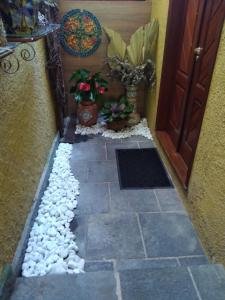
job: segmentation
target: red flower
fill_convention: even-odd
[[[79,84],[79,90],[88,92],[89,90],[90,92],[90,84],[82,82]]]
[[[104,87],[100,87],[99,89],[99,93],[102,94],[106,93],[105,92],[105,88]]]
[[[84,91],[90,91],[90,85],[91,84],[85,83],[84,87]]]
[[[96,81],[95,83],[95,87],[98,88],[99,86],[99,85]]]
[[[85,84],[86,83],[81,82],[79,85],[79,90],[84,90]]]

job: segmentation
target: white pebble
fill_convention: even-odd
[[[77,207],[77,200],[75,200],[76,196],[79,195],[79,183],[74,177],[71,171],[69,162],[72,151],[72,145],[68,144],[60,144],[56,152],[56,156],[54,160],[52,171],[49,177],[49,185],[44,194],[39,208],[38,215],[31,231],[22,268],[22,275],[26,277],[37,276],[42,276],[47,274],[74,273],[78,273],[83,272],[84,266],[83,260],[76,255],[78,248],[74,241],[76,236],[70,231],[70,221],[74,218],[74,214],[73,210]]]

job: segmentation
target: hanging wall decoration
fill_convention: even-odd
[[[63,17],[61,25],[61,29],[60,38],[61,44],[65,51],[74,56],[86,57],[93,54],[98,48],[101,42],[101,35],[102,33],[101,26],[97,18],[90,12],[85,10],[81,11],[80,9],[76,9],[70,11]]]

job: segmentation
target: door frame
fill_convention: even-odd
[[[193,153],[193,160],[191,165],[187,166],[182,157],[176,150],[166,130],[167,128],[169,112],[170,112],[170,102],[167,100],[170,98],[173,91],[173,83],[175,79],[175,76],[177,64],[177,58],[176,51],[174,51],[173,45],[176,44],[180,49],[182,41],[182,32],[184,31],[186,11],[188,2],[188,0],[170,0],[167,27],[162,71],[160,89],[155,128],[157,137],[161,145],[165,152],[168,157],[171,164],[175,170],[183,186],[187,189],[190,177],[194,159],[197,147]],[[223,24],[221,26],[221,31],[222,33]]]

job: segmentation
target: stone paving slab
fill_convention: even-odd
[[[160,258],[158,259],[125,259],[116,261],[116,269],[117,271],[130,270],[137,269],[141,270],[148,269],[156,268],[173,267],[178,267],[179,265],[178,260],[175,258]]]
[[[78,198],[78,202],[79,204],[77,209],[76,212],[78,215],[88,214],[105,213],[109,213],[110,206],[109,203],[109,184],[107,183],[81,183],[80,186],[80,194]]]
[[[137,136],[129,136],[131,137],[121,139],[122,143],[133,142],[133,141],[140,142],[148,142],[148,141],[152,142],[152,140],[149,140],[149,139],[145,137],[140,135],[135,135]]]
[[[212,265],[194,266],[189,267],[193,276],[195,282],[198,290],[201,296],[201,300],[224,300],[225,298],[225,273],[224,268],[220,265],[214,265],[210,264]]]
[[[159,212],[160,210],[156,197],[153,190],[142,189],[128,190],[121,190],[119,184],[117,183],[110,183],[110,192],[111,204],[111,208],[113,212],[154,212],[158,211]]]
[[[192,225],[187,215],[182,213],[160,213],[150,214],[144,213],[146,214],[140,214],[140,222],[142,229],[144,239],[148,257],[174,257],[181,256],[200,255],[204,255],[202,248],[199,242],[198,238]]]
[[[153,142],[149,140],[150,141],[139,141],[138,144],[140,149],[147,148],[154,148],[154,146]]]
[[[70,227],[71,231],[75,233],[76,239],[76,244],[77,242],[79,249],[79,253],[77,254],[83,258],[86,258],[86,253],[87,235],[87,216],[83,215],[79,215],[74,218],[70,224]]]
[[[92,260],[96,259],[100,259],[133,258],[141,258],[145,257],[142,241],[139,229],[138,224],[137,218],[135,214],[102,214],[100,215],[93,215],[89,217],[88,222],[87,250],[87,258]]]
[[[181,211],[185,212],[185,210],[184,206],[181,201],[175,189],[171,188],[167,188],[163,189],[155,189],[155,193],[157,198],[159,202],[160,207],[162,211]]]
[[[88,164],[88,170],[87,181],[90,183],[97,183],[110,182],[114,182],[118,180],[116,165],[116,163],[112,161],[89,161]]]
[[[201,265],[210,264],[210,263],[207,257],[203,255],[204,256],[189,257],[185,257],[179,258],[179,261],[180,265],[184,266]]]
[[[11,297],[11,300],[60,300],[64,299],[73,300],[117,300],[116,291],[116,285],[115,278],[113,272],[87,272],[87,273],[76,275],[55,275],[32,278],[27,279],[23,278],[18,278],[14,288],[14,292]]]
[[[75,178],[80,182],[87,182],[88,176],[88,169],[87,162],[83,161],[77,161],[73,159],[73,156],[70,161],[71,170]]]
[[[72,153],[73,161],[80,161],[78,160],[85,161],[94,161],[105,160],[106,158],[106,152],[105,145],[103,144],[97,144],[93,143],[89,148],[85,141],[81,143],[75,144],[73,147]]]
[[[92,143],[98,144],[102,144],[114,142],[121,142],[121,139],[115,139],[107,138],[101,135],[102,134],[95,135],[91,134],[89,135],[76,135],[75,144],[83,143],[90,144],[94,144]]]
[[[112,261],[85,261],[85,266],[84,268],[85,272],[89,272],[106,271],[112,271],[114,270],[114,266]]]
[[[120,276],[122,297],[123,300],[199,300],[194,287],[191,279],[187,270],[183,268],[179,268],[173,267],[174,268],[153,269],[145,270],[147,269],[137,270],[127,270],[119,272]]]

